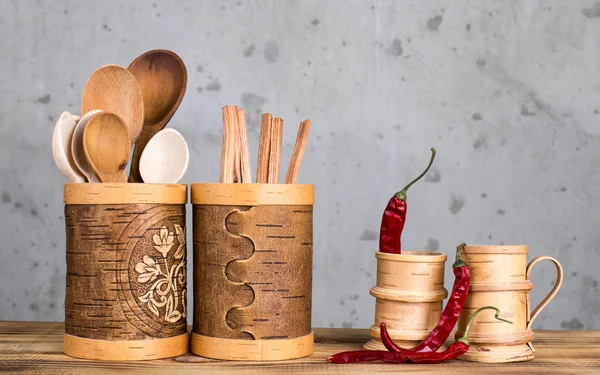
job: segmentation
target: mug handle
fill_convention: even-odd
[[[526,329],[530,329],[533,322],[539,314],[556,295],[558,292],[563,282],[564,277],[563,274],[563,269],[561,265],[555,258],[548,256],[538,256],[530,261],[526,269],[526,279],[529,280],[531,271],[533,269],[534,265],[541,261],[545,260],[549,260],[556,266],[557,272],[557,276],[556,281],[554,286],[550,292],[530,314],[530,297],[527,293],[527,318],[528,320]]]

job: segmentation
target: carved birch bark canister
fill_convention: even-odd
[[[443,300],[449,295],[444,286],[444,271],[446,255],[440,253],[423,251],[404,251],[400,254],[376,252],[377,264],[377,284],[369,291],[376,299],[374,324],[370,329],[371,340],[364,345],[365,350],[386,350],[381,341],[379,326],[381,322],[385,322],[391,337],[398,345],[405,347],[414,347],[427,337],[431,330],[436,326],[441,315]]]
[[[546,256],[536,257],[527,265],[528,246],[466,246],[461,251],[461,257],[468,263],[471,273],[471,282],[467,300],[459,318],[456,338],[462,337],[471,314],[480,307],[488,305],[497,307],[502,312],[500,316],[513,322],[513,324],[507,324],[494,319],[494,311],[483,311],[474,320],[469,333],[470,350],[458,359],[473,361],[496,363],[527,361],[534,358],[535,352],[532,342],[534,335],[531,326],[534,320],[554,297],[562,285],[563,277],[562,267],[556,259]],[[530,280],[530,275],[534,265],[543,260],[550,260],[557,268],[557,278],[552,290],[532,312],[530,308],[529,292],[534,286]]]
[[[186,320],[186,274],[185,205],[187,201],[187,185],[82,183],[65,185],[64,192],[65,209],[67,274],[66,281],[64,353],[79,358],[103,360],[145,360],[177,356],[187,352],[189,341]]]
[[[311,325],[311,313],[314,187],[310,185],[282,184],[192,184],[194,256],[194,313],[191,337],[191,352],[204,357],[232,360],[252,360],[259,361],[292,359],[310,355],[313,351],[314,340]]]

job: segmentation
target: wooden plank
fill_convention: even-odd
[[[315,329],[315,353],[309,357],[297,360],[277,362],[232,362],[207,359],[188,354],[171,359],[131,362],[118,362],[79,360],[65,356],[62,352],[62,340],[64,329],[63,323],[20,322],[0,322],[0,368],[1,372],[29,374],[79,374],[83,373],[116,374],[136,373],[151,374],[219,374],[234,373],[257,374],[311,373],[315,374],[380,373],[405,372],[412,374],[483,374],[490,375],[523,374],[600,374],[600,331],[537,331],[534,343],[536,350],[536,358],[530,362],[499,364],[489,364],[459,361],[452,361],[437,365],[417,365],[373,363],[346,365],[334,365],[324,361],[327,356],[340,351],[357,350],[369,339],[368,329]]]

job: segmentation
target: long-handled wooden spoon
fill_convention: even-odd
[[[60,116],[55,126],[52,141],[52,150],[54,159],[57,166],[64,176],[68,178],[70,182],[81,183],[86,181],[83,175],[80,171],[75,163],[71,149],[73,134],[78,121],[80,120],[80,116],[72,115],[68,112],[63,112]]]
[[[85,155],[83,137],[84,139],[84,130],[92,116],[103,111],[99,110],[93,110],[84,114],[77,124],[73,133],[71,144],[71,152],[73,156],[74,163],[84,176],[88,182],[99,182]]]
[[[187,145],[182,135],[175,129],[170,128],[159,131],[147,144],[140,158],[139,169],[142,178],[145,183],[178,183],[183,177],[187,170],[189,159],[189,153]]]
[[[176,54],[167,50],[152,50],[141,55],[132,62],[128,69],[135,77],[139,83],[142,93],[144,105],[144,120],[141,134],[135,143],[128,182],[141,182],[139,167],[140,158],[144,149],[151,138],[166,126],[179,106],[186,91],[187,79],[187,70],[181,58]]]
[[[125,171],[129,157],[131,146],[127,129],[124,123],[117,115],[106,112],[101,112],[92,116],[85,128],[84,133],[84,147],[85,155],[90,165],[101,182],[126,182],[126,175]]]
[[[93,72],[84,86],[82,97],[82,114],[86,113],[92,110],[100,110],[116,114],[124,123],[128,132],[130,141],[133,144],[137,139],[140,134],[144,120],[144,103],[140,86],[134,76],[126,69],[117,65],[106,65]]]

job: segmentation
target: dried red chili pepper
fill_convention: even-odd
[[[459,357],[468,351],[470,344],[467,338],[470,328],[475,317],[483,310],[488,309],[492,309],[496,311],[495,318],[502,321],[512,324],[512,322],[499,317],[500,310],[495,307],[489,306],[485,306],[475,311],[472,315],[465,330],[463,337],[457,340],[452,344],[443,352],[400,352],[370,351],[366,350],[342,352],[328,357],[327,361],[333,363],[346,363],[367,362],[381,360],[388,362],[401,363],[417,363],[421,364],[438,363]]]
[[[385,362],[404,363],[431,364],[438,363],[457,358],[466,353],[469,349],[470,344],[467,338],[467,336],[474,318],[483,310],[488,309],[492,309],[496,311],[495,318],[502,321],[512,324],[512,322],[499,317],[500,311],[498,308],[490,306],[486,306],[480,308],[473,313],[468,323],[464,333],[464,336],[453,343],[445,350],[442,352],[414,352],[388,353],[382,357]]]
[[[461,259],[460,254],[460,250],[467,244],[463,243],[457,247],[456,254],[456,260],[452,266],[454,271],[455,279],[450,298],[448,300],[437,325],[426,338],[420,344],[413,348],[409,349],[402,348],[395,344],[390,337],[384,322],[380,324],[381,340],[385,347],[391,352],[435,352],[442,346],[449,336],[455,325],[458,319],[467,297],[470,283],[470,271],[466,262]]]
[[[327,361],[333,363],[347,363],[366,362],[382,360],[386,357],[384,356],[391,353],[387,351],[375,350],[359,350],[357,351],[353,351],[341,352],[328,357],[327,356]]]
[[[379,246],[380,252],[399,254],[401,253],[401,235],[405,224],[407,211],[406,194],[408,189],[425,175],[430,168],[435,158],[436,150],[432,147],[432,155],[429,164],[423,173],[401,190],[394,195],[389,201],[383,214],[380,231],[380,239]]]

